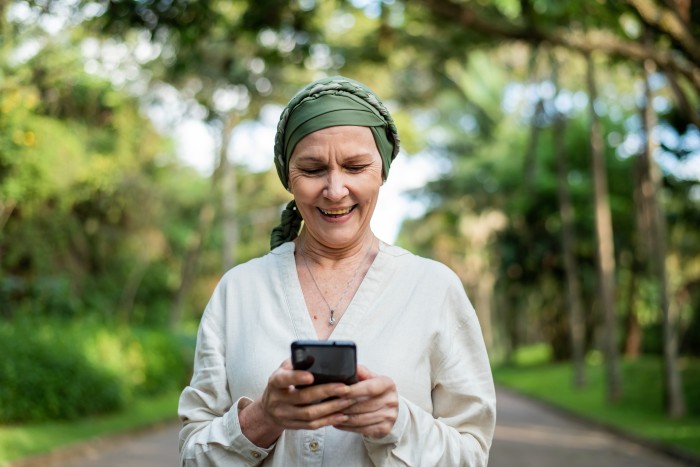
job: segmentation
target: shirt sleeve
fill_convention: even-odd
[[[495,391],[492,376],[483,338],[475,312],[465,293],[456,275],[447,288],[443,302],[442,331],[434,343],[437,364],[432,377],[432,413],[400,396],[398,417],[392,430],[386,437],[379,439],[362,438],[368,453],[375,466],[397,466],[410,465],[433,466],[455,465],[466,466],[486,466],[495,427],[496,407]]]
[[[225,361],[225,344],[223,336],[223,302],[220,287],[215,292],[203,315],[198,332],[193,375],[190,385],[184,389],[179,401],[178,413],[183,425],[179,438],[181,466],[219,466],[225,458],[226,465],[245,466],[254,466],[259,464],[267,457],[275,446],[265,449],[257,446],[245,437],[240,426],[238,412],[252,401],[244,397],[233,402],[228,389]]]

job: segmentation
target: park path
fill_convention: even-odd
[[[498,421],[490,456],[489,467],[676,467],[700,464],[691,460],[682,461],[623,438],[538,403],[506,390],[498,389]]]
[[[498,389],[498,422],[488,467],[676,467],[700,464],[675,459],[582,422],[511,392]],[[176,467],[178,463],[177,443],[179,424],[172,424],[153,430],[85,446],[71,454],[52,459],[45,458],[34,464],[21,464],[27,467],[42,466],[67,467]]]

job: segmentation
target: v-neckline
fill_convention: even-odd
[[[371,297],[376,296],[376,291],[380,282],[383,249],[384,244],[380,239],[377,254],[371,264],[342,316],[333,327],[327,340],[352,340],[357,333],[357,329],[361,324],[363,316],[370,311],[372,303]],[[288,250],[284,256],[283,267],[285,273],[283,283],[288,300],[289,314],[295,329],[295,333],[298,339],[320,340],[313,322],[305,300],[295,261],[295,254],[296,245],[291,241]]]

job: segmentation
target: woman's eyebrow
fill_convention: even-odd
[[[294,158],[294,163],[314,163],[323,162],[323,158],[310,154],[303,154]]]
[[[293,164],[319,163],[323,163],[327,162],[327,158],[321,155],[317,155],[312,152],[307,153],[303,152],[293,157]],[[343,163],[351,163],[366,162],[368,158],[372,158],[374,154],[370,151],[365,151],[361,150],[356,153],[341,158]]]
[[[350,155],[345,158],[345,161],[349,161],[350,162],[358,160],[363,160],[367,158],[372,158],[374,154],[372,152],[368,151],[363,151],[365,152],[358,152],[354,154]]]

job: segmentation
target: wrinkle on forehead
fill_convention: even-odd
[[[304,137],[297,145],[290,159],[290,164],[307,161],[312,162],[326,160],[329,154],[341,156],[345,159],[370,157],[381,160],[381,155],[376,145],[374,138],[370,129],[366,127],[354,126],[338,126],[319,130]]]

